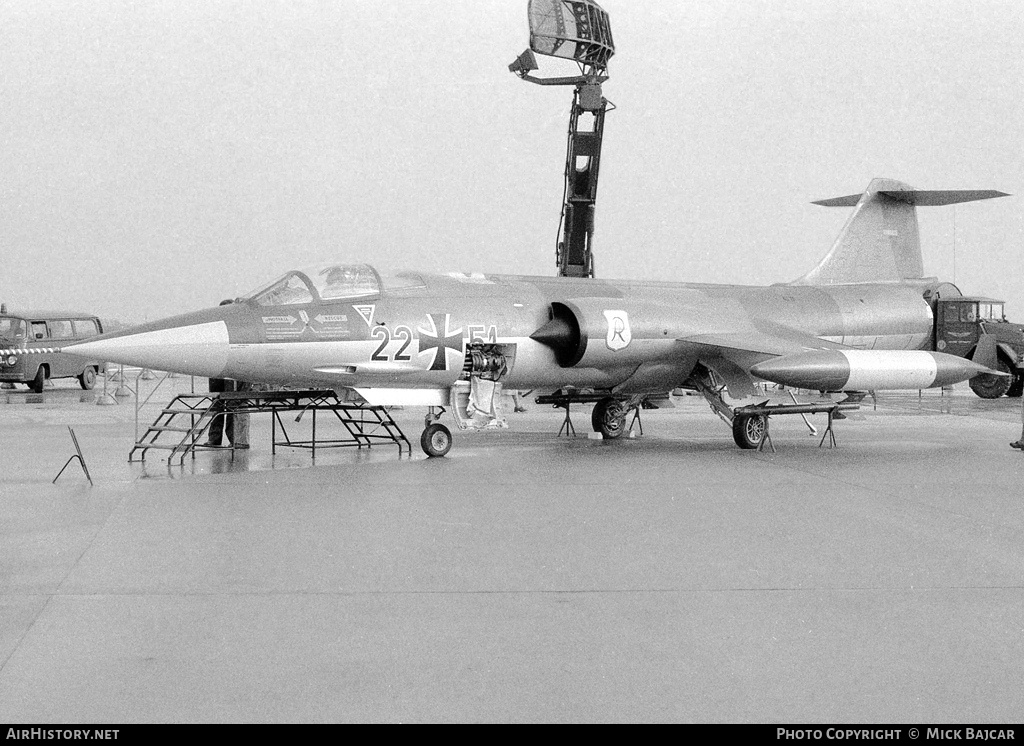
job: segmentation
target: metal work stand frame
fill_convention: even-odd
[[[272,454],[276,454],[277,447],[305,448],[311,450],[311,456],[315,458],[316,448],[371,447],[374,440],[395,442],[398,446],[400,454],[405,450],[411,455],[411,445],[397,424],[383,408],[332,403],[328,400],[335,397],[331,391],[329,396],[317,398],[301,409],[296,421],[297,423],[307,411],[312,411],[312,431],[310,440],[291,440],[284,423],[280,416],[281,409],[272,410]],[[317,440],[317,413],[323,410],[330,411],[345,428],[350,437],[343,439]],[[278,425],[285,440],[278,440],[277,434]],[[352,416],[352,409],[358,411],[359,417]],[[368,420],[366,415],[373,415],[375,419]],[[376,432],[383,427],[384,433]],[[388,416],[383,417],[382,412]]]
[[[829,447],[830,449],[838,447],[833,428],[833,422],[835,415],[838,410],[838,407],[830,409],[827,413],[827,427],[822,437],[818,447],[822,447],[827,438],[829,441]]]
[[[763,417],[764,428],[756,450],[759,452],[763,452],[766,445],[770,447],[773,453],[777,452],[770,434],[770,415],[765,414]]]
[[[860,409],[857,404],[845,403],[844,402],[828,404],[811,403],[805,404],[787,404],[771,405],[765,404],[746,406],[735,410],[736,414],[758,415],[764,417],[764,431],[756,450],[763,451],[766,445],[771,448],[772,452],[776,452],[769,430],[770,416],[799,414],[826,413],[828,417],[828,425],[820,443],[819,448],[823,446],[826,439],[830,441],[830,448],[837,447],[833,426],[834,419],[838,417],[842,419],[841,411]]]
[[[268,391],[225,392],[218,394],[184,394],[176,396],[161,412],[145,434],[136,443],[129,455],[129,462],[134,461],[136,452],[141,452],[139,460],[144,460],[148,449],[169,450],[168,463],[177,458],[179,466],[190,453],[194,459],[196,450],[231,450],[233,456],[236,446],[206,446],[199,442],[217,415],[241,415],[271,413],[272,453],[276,454],[277,447],[308,448],[315,459],[316,448],[357,447],[370,447],[376,442],[392,442],[398,446],[400,455],[405,452],[411,455],[412,445],[385,407],[341,401],[333,390],[275,390]],[[308,411],[312,411],[312,434],[310,439],[294,440],[289,436],[281,416],[281,412],[298,412],[297,422]],[[317,438],[317,413],[322,410],[331,411],[346,430],[348,437],[326,440]],[[177,443],[157,443],[158,438],[166,432],[182,434]],[[174,420],[187,416],[186,425],[175,425]],[[284,436],[282,441],[277,434],[278,424]]]
[[[570,414],[571,401],[566,401],[563,403],[557,403],[553,405],[557,408],[564,408],[565,412],[565,416],[562,424],[558,432],[558,436],[561,436],[564,430],[566,437],[570,436],[575,437],[577,434],[571,419]]]
[[[628,430],[632,431],[634,424],[639,426],[639,433],[642,437],[643,433],[644,435],[642,422],[640,414],[641,410],[641,406],[637,405],[634,409],[634,415]]]

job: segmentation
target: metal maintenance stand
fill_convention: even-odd
[[[736,408],[733,413],[734,417],[761,418],[762,430],[760,437],[757,441],[756,451],[764,451],[766,446],[771,448],[772,452],[776,451],[770,435],[770,420],[772,416],[783,415],[826,413],[828,418],[828,425],[819,444],[819,449],[828,438],[831,448],[837,447],[833,426],[834,419],[845,419],[844,410],[855,410],[860,408],[857,404],[849,403],[806,403],[770,405],[766,403]]]
[[[316,448],[370,447],[377,442],[392,443],[398,446],[400,455],[404,452],[411,454],[411,444],[386,408],[341,400],[333,390],[274,390],[270,391],[240,391],[209,394],[184,394],[176,396],[160,413],[130,452],[128,461],[144,460],[149,449],[169,450],[168,463],[176,458],[180,466],[187,455],[195,456],[196,450],[234,450],[233,446],[207,446],[199,441],[218,416],[270,413],[271,417],[272,453],[279,447],[308,448],[315,459]],[[310,439],[292,439],[280,415],[296,411],[295,422],[299,422],[308,411],[312,413],[312,434]],[[345,430],[340,438],[324,439],[317,435],[317,412],[329,411]],[[166,434],[179,439],[163,442],[157,441]],[[278,427],[283,437],[278,437]]]
[[[833,422],[835,418],[845,419],[845,415],[839,412],[839,405],[828,410],[827,414],[828,422],[827,427],[819,444],[820,449],[827,438],[829,441],[829,448],[835,448],[837,445],[833,427]]]
[[[633,409],[634,416],[628,429],[632,431],[634,425],[639,426],[639,434],[643,436],[643,427],[640,412],[641,414],[642,405],[638,404]]]
[[[561,436],[564,430],[566,436],[576,436],[576,432],[570,416],[570,411],[571,401],[567,399],[561,402],[553,404],[554,407],[559,408],[564,408],[565,412],[565,416],[562,424],[558,432],[558,436]]]
[[[756,449],[759,453],[765,451],[765,446],[768,445],[771,449],[772,453],[777,453],[775,447],[770,435],[770,415],[765,415],[763,422],[763,430],[761,438]]]

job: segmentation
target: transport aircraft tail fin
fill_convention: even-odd
[[[824,207],[856,207],[829,252],[815,268],[791,284],[798,285],[825,285],[846,283],[897,281],[924,277],[915,206],[940,206],[1009,195],[995,190],[960,190],[930,191],[918,190],[898,181],[880,178],[872,180],[864,193],[813,202]]]

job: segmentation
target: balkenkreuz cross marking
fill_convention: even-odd
[[[446,350],[458,352],[461,358],[464,352],[462,327],[453,331],[449,331],[450,314],[428,314],[430,329],[419,327],[419,353],[421,354],[434,349],[435,355],[429,370],[448,370]]]

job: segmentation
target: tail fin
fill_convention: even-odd
[[[813,204],[834,207],[856,206],[829,252],[816,268],[792,283],[798,285],[822,285],[863,282],[896,281],[922,278],[923,268],[915,206],[937,206],[1007,196],[1004,192],[989,190],[921,191],[895,180],[873,179],[863,194],[818,201]]]

